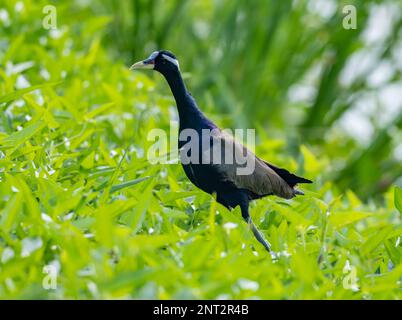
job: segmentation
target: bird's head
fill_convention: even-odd
[[[179,70],[179,63],[177,59],[171,52],[164,50],[154,52],[146,59],[133,64],[130,68],[130,70],[139,69],[152,69],[158,71],[162,74],[171,71],[175,71]]]

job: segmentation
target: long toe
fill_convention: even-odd
[[[294,195],[304,195],[304,192],[300,191],[301,190],[294,189]]]
[[[249,224],[251,228],[253,233],[256,238],[265,248],[268,252],[271,252],[271,247],[269,243],[263,236],[252,221],[251,220]]]

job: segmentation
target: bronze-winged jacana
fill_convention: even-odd
[[[196,186],[207,193],[216,194],[217,201],[229,209],[240,206],[242,216],[249,225],[258,241],[270,252],[270,246],[253,223],[249,213],[249,202],[270,195],[274,195],[288,199],[304,193],[294,188],[299,183],[311,183],[312,181],[295,175],[284,169],[275,166],[259,158],[249,150],[220,129],[200,111],[194,99],[186,88],[180,72],[178,60],[171,52],[164,50],[154,52],[146,59],[132,65],[130,69],[152,69],[161,73],[166,79],[175,98],[179,115],[179,135],[186,130],[191,129],[198,133],[199,156],[217,147],[222,149],[218,152],[226,153],[228,145],[232,145],[235,154],[241,154],[253,160],[254,166],[251,174],[238,174],[241,165],[237,161],[217,163],[206,163],[202,161],[185,162],[181,159],[183,168],[188,179]],[[201,142],[202,134],[206,130],[210,130],[215,133],[210,136],[207,144]],[[189,140],[179,139],[178,145],[181,150]]]

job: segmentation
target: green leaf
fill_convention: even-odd
[[[9,155],[13,153],[17,148],[27,141],[38,132],[45,127],[45,123],[40,120],[35,123],[32,124],[20,131],[15,132],[9,136],[0,141],[0,146],[5,149],[10,149],[8,152]]]
[[[318,173],[321,168],[321,164],[320,163],[314,154],[304,145],[303,144],[300,148],[301,153],[303,154],[304,162],[304,167],[306,172]]]
[[[94,166],[95,156],[95,152],[93,151],[85,157],[81,163],[81,166],[86,169],[90,169]]]
[[[7,203],[6,207],[1,211],[0,210],[1,216],[0,225],[1,229],[5,231],[5,232],[9,232],[15,224],[17,221],[19,213],[20,215],[22,204],[22,200],[23,194],[19,191],[18,191],[11,196],[11,198]]]
[[[165,203],[169,203],[176,200],[186,198],[190,198],[188,197],[194,196],[200,193],[201,192],[194,190],[196,191],[180,192],[170,192],[162,198],[163,202]]]
[[[141,201],[139,201],[136,207],[131,213],[128,217],[128,224],[133,230],[133,234],[137,233],[141,226],[145,217],[145,214],[151,202],[153,188],[153,184],[151,183],[146,189],[144,192],[141,196]]]
[[[11,92],[5,95],[0,97],[0,104],[8,102],[10,102],[19,98],[23,95],[29,92],[39,89],[51,86],[55,86],[63,82],[61,81],[57,81],[59,82],[50,82],[29,87],[17,90],[13,92]]]
[[[396,186],[394,190],[394,203],[397,210],[402,214],[402,188],[400,188]]]
[[[94,118],[100,114],[104,112],[116,104],[113,102],[109,103],[107,103],[100,106],[94,109],[85,115],[85,119],[88,120]]]
[[[395,247],[395,238],[393,239],[389,239],[384,242],[386,250],[393,263],[396,265],[400,264],[401,258],[401,254],[397,247]]]
[[[363,212],[355,211],[345,211],[343,212],[336,212],[332,213],[329,217],[329,219],[332,225],[336,228],[341,228],[347,225],[358,221],[364,219],[373,215],[372,213]]]
[[[114,185],[111,187],[110,192],[111,193],[113,193],[123,189],[137,184],[148,179],[152,177],[148,176],[146,177],[144,177],[128,181],[120,184]]]
[[[272,204],[272,207],[289,221],[293,223],[297,226],[298,225],[308,226],[309,225],[309,221],[300,214],[293,209],[294,208],[290,208],[280,205],[276,204]]]
[[[364,256],[368,254],[378,247],[386,238],[389,233],[393,230],[393,226],[388,226],[373,234],[361,247],[361,252]]]

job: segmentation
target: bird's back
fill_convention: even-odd
[[[310,181],[296,176],[284,169],[278,168],[262,160],[232,137],[215,126],[211,133],[208,143],[203,143],[201,130],[198,136],[198,154],[197,163],[188,163],[183,165],[186,175],[196,186],[209,193],[216,192],[227,192],[231,190],[243,190],[248,193],[250,199],[255,199],[270,195],[276,195],[287,199],[294,197],[296,193],[294,189],[295,184],[308,182]],[[202,156],[209,152],[209,163],[206,164]],[[246,165],[250,166],[249,171],[245,170]],[[289,182],[290,178],[294,179]]]

